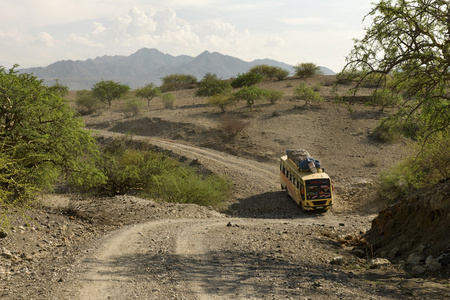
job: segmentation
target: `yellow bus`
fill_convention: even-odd
[[[315,210],[327,210],[331,208],[333,204],[333,188],[330,177],[324,172],[324,169],[320,168],[310,167],[313,169],[302,169],[287,155],[285,155],[280,158],[280,177],[281,187],[299,205],[306,211]]]

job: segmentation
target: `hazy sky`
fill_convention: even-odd
[[[370,10],[372,0],[280,0],[276,1],[256,0],[73,0],[3,0],[0,22],[0,65],[9,68],[16,64],[23,68],[48,65],[59,60],[83,60],[105,55],[129,55],[144,47],[157,49],[166,54],[196,56],[206,50],[236,57],[248,61],[256,59],[270,58],[293,65],[303,62],[311,62],[330,68],[336,72],[340,71],[345,63],[345,58],[353,47],[353,39],[363,37],[364,27],[370,25],[367,21],[363,23],[363,18]]]

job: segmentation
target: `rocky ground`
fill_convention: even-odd
[[[397,247],[397,254],[387,261],[386,256],[374,260],[370,248],[362,235],[368,231],[379,211],[389,204],[372,190],[380,174],[405,155],[404,143],[382,144],[372,140],[370,134],[378,119],[387,113],[356,103],[349,107],[328,102],[310,107],[304,106],[301,100],[292,100],[292,89],[302,80],[296,79],[290,82],[265,82],[266,87],[282,89],[287,94],[283,100],[273,105],[260,104],[251,112],[242,103],[232,107],[223,115],[218,108],[206,106],[203,99],[193,97],[193,90],[178,91],[174,109],[164,109],[156,98],[141,116],[125,117],[118,105],[98,115],[84,117],[87,127],[96,131],[97,135],[106,138],[132,132],[133,139],[169,150],[186,161],[231,178],[234,183],[233,195],[224,206],[215,208],[186,204],[163,203],[127,195],[110,198],[90,198],[67,192],[44,195],[34,210],[26,212],[27,218],[13,217],[9,229],[0,236],[0,299],[331,299],[450,299],[449,274],[443,258],[438,269],[430,267],[434,258],[428,259],[427,245],[408,253],[396,244],[386,245],[381,251],[388,252]],[[325,213],[304,213],[279,188],[277,159],[288,148],[304,148],[320,160],[335,183],[335,204],[333,209]],[[247,126],[234,138],[224,135],[222,124],[227,117],[247,121]],[[306,83],[314,86],[321,85],[320,93],[326,96],[330,91],[330,77],[325,76]],[[443,228],[437,237],[444,245],[448,238]],[[380,225],[393,214],[384,213],[378,219]],[[439,197],[446,197],[448,191],[443,187]],[[399,225],[394,222],[384,222],[394,227]],[[346,87],[340,87],[343,94]]]

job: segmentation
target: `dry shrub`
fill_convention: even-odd
[[[243,129],[249,125],[249,122],[242,119],[235,115],[227,115],[220,121],[219,128],[222,132],[226,138],[233,138],[237,136]]]

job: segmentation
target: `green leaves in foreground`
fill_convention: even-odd
[[[55,91],[50,87],[43,85],[42,81],[29,74],[18,74],[13,68],[9,72],[0,67],[0,148],[1,152],[0,163],[0,188],[2,195],[0,199],[0,204],[16,202],[19,198],[24,200],[35,191],[51,188],[56,181],[60,180],[72,183],[78,186],[88,186],[98,181],[102,181],[103,177],[95,167],[94,163],[99,153],[95,140],[91,137],[90,133],[84,129],[82,120],[61,96],[59,91]]]

